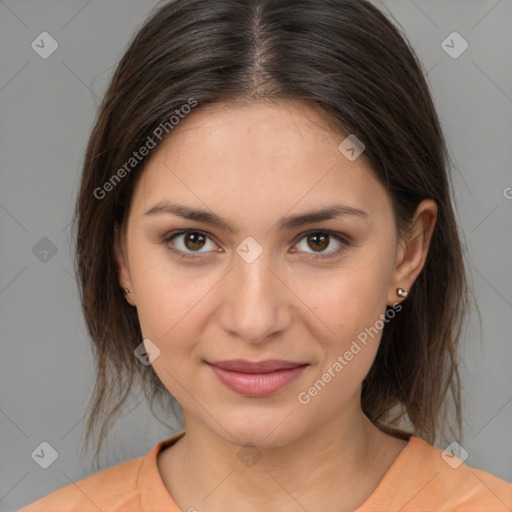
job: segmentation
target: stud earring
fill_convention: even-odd
[[[123,289],[123,294],[126,295],[131,292],[131,290],[127,288],[123,288],[122,291]]]
[[[402,288],[397,288],[396,292],[398,296],[405,298],[407,297],[408,293],[407,291]]]

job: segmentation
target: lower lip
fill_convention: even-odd
[[[213,365],[209,365],[222,383],[235,392],[247,397],[259,397],[272,395],[280,390],[297,378],[303,372],[307,365],[293,368],[274,371],[269,373],[259,374],[253,374],[230,371],[222,369]]]

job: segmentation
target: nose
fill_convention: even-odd
[[[283,278],[278,269],[273,268],[264,250],[261,255],[250,264],[236,254],[234,258],[234,267],[226,277],[228,281],[224,289],[220,314],[220,322],[223,329],[232,335],[248,343],[261,343],[267,341],[272,336],[284,331],[290,325],[292,316],[290,300],[293,294],[286,285]]]

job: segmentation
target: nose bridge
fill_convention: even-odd
[[[271,334],[284,329],[289,322],[290,318],[284,284],[276,277],[269,254],[262,250],[254,259],[254,253],[251,258],[245,258],[243,253],[235,256],[233,270],[229,276],[230,281],[229,292],[224,297],[223,311],[221,318],[223,328],[239,336],[246,341],[258,341],[263,340]],[[249,252],[255,250],[250,246]]]
[[[235,264],[235,277],[240,283],[240,288],[244,289],[248,298],[255,300],[259,300],[265,296],[268,297],[270,290],[273,286],[273,282],[276,278],[269,268],[271,264],[268,252],[261,255],[251,263],[239,257]]]

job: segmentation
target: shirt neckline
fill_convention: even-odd
[[[170,512],[180,512],[180,510],[165,486],[158,470],[157,461],[157,457],[159,453],[179,440],[185,435],[185,430],[169,438],[163,440],[156,444],[144,458],[137,482],[140,494],[141,507],[143,511],[150,511],[162,509],[164,508]],[[410,435],[407,443],[392,463],[376,487],[370,495],[354,512],[365,512],[372,505],[379,502],[387,496],[389,486],[392,485],[393,475],[400,471],[410,458],[410,454],[414,451],[418,445],[426,442],[416,436]]]
[[[410,436],[407,443],[392,463],[374,490],[367,498],[354,512],[365,512],[370,509],[372,505],[377,504],[384,506],[384,502],[389,494],[389,490],[395,480],[394,475],[397,474],[403,474],[403,468],[408,466],[408,463],[414,455],[419,445],[426,444],[422,439],[410,434]]]
[[[167,439],[163,440],[156,444],[144,458],[142,466],[139,474],[138,483],[142,511],[167,510],[170,512],[181,512],[179,508],[174,501],[164,484],[157,465],[157,457],[159,453],[179,440],[185,435],[185,430]]]

